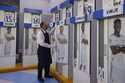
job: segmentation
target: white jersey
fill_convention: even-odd
[[[81,34],[80,43],[81,44],[80,47],[80,55],[79,59],[80,63],[78,64],[83,65],[86,67],[85,71],[89,68],[87,67],[88,65],[88,62],[87,55],[88,57],[87,52],[88,44],[84,44],[82,41],[83,39],[87,40],[86,35],[85,34]]]
[[[57,34],[57,36],[56,36],[59,43],[62,44],[66,44],[67,42],[67,40],[66,35],[62,34]]]
[[[81,64],[84,64],[85,66],[87,58],[86,59],[87,54],[86,56],[87,48],[87,44],[82,43],[82,39],[86,39],[86,37],[83,33],[81,36],[81,42],[80,40],[81,43],[80,48],[81,46],[80,53],[81,58],[80,56],[81,60]]]
[[[32,33],[34,34],[32,34],[31,45],[31,55],[37,55],[37,39],[36,41],[37,37],[37,34]]]
[[[110,46],[125,46],[125,36],[121,35],[119,36],[121,37],[117,37],[113,34],[112,34],[109,39],[109,42]]]
[[[5,57],[7,55],[11,55],[11,50],[10,50],[12,47],[12,40],[14,40],[16,38],[11,34],[6,33],[5,36],[5,42],[4,53]]]
[[[124,76],[125,78],[125,58],[124,60],[125,54],[121,52],[119,53],[114,55],[111,53],[112,54],[111,57],[112,57],[111,64],[111,80],[112,78],[111,82],[112,81],[111,83],[124,83],[125,81]],[[113,34],[112,34],[109,39],[109,45],[112,46],[125,46],[125,37],[122,35],[119,36],[121,37],[117,37]]]
[[[51,48],[52,59],[53,63],[56,63],[57,57],[57,42],[55,34],[51,35],[51,44],[55,45],[55,48]]]
[[[68,63],[68,46],[67,45],[68,41],[65,35],[63,34],[57,34],[57,36],[56,36],[58,43],[57,41],[57,46],[58,56],[57,61],[60,63]]]

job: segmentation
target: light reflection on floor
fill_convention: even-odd
[[[38,82],[37,77],[37,71],[35,70],[31,70],[27,71],[23,71],[10,73],[0,74],[0,83],[39,83],[41,82]],[[54,79],[50,79],[46,78],[44,83],[60,83],[58,81]]]

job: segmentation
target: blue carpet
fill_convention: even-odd
[[[33,74],[26,73],[22,72],[14,72],[14,73],[0,74],[0,79],[6,80],[16,83],[41,83],[37,80],[37,76]],[[45,79],[45,82],[43,83],[59,83],[57,80],[53,79],[47,79],[49,78]]]

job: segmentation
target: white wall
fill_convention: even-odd
[[[48,13],[51,9],[52,8],[56,6],[65,1],[66,0],[20,0],[20,4],[21,12],[22,12],[24,8],[28,8],[35,9],[43,10],[44,15],[45,14]]]
[[[50,6],[49,6],[48,10],[52,10],[50,9],[56,6],[65,1],[66,0],[50,0],[49,2]]]
[[[48,13],[48,7],[49,5],[48,0],[20,0],[20,4],[21,12],[22,12],[24,8],[36,9],[43,10],[43,13]]]

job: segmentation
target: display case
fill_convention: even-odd
[[[40,28],[41,18],[41,14],[42,14],[41,10],[31,9],[24,8],[24,45],[23,60],[23,65],[25,66],[30,65],[37,64],[37,46],[38,48],[37,41],[37,34]]]
[[[16,7],[14,6],[0,6],[0,51],[1,49],[0,54],[0,60],[2,63],[1,62],[0,67],[14,67],[16,63],[15,60],[16,62],[16,32],[17,24],[16,26],[17,20],[16,21],[17,17]]]
[[[124,83],[124,78],[123,78],[125,74],[124,73],[125,66],[123,65],[125,64],[124,59],[124,40],[125,42],[124,37],[125,29],[123,28],[124,26],[125,19],[123,13],[124,15],[124,0],[110,0],[112,1],[106,0],[102,0],[103,5],[102,9],[97,11],[101,11],[95,14],[96,19],[101,19],[99,20],[98,21],[98,28],[99,34],[98,38],[99,42],[99,46],[98,51],[99,49],[98,62],[98,83]],[[100,14],[98,17],[97,14]]]
[[[91,59],[91,43],[90,45],[91,41],[91,31],[92,23],[91,23],[93,19],[94,5],[94,0],[86,0],[88,1],[83,0],[79,0],[74,2],[75,6],[74,4],[75,8],[74,6],[75,10],[74,8],[75,20],[74,22],[75,26],[74,24],[75,28],[75,50],[76,50],[74,58],[74,80],[73,78],[74,83],[80,83],[84,81],[86,81],[86,83],[90,83],[90,73],[91,63],[90,65]]]

